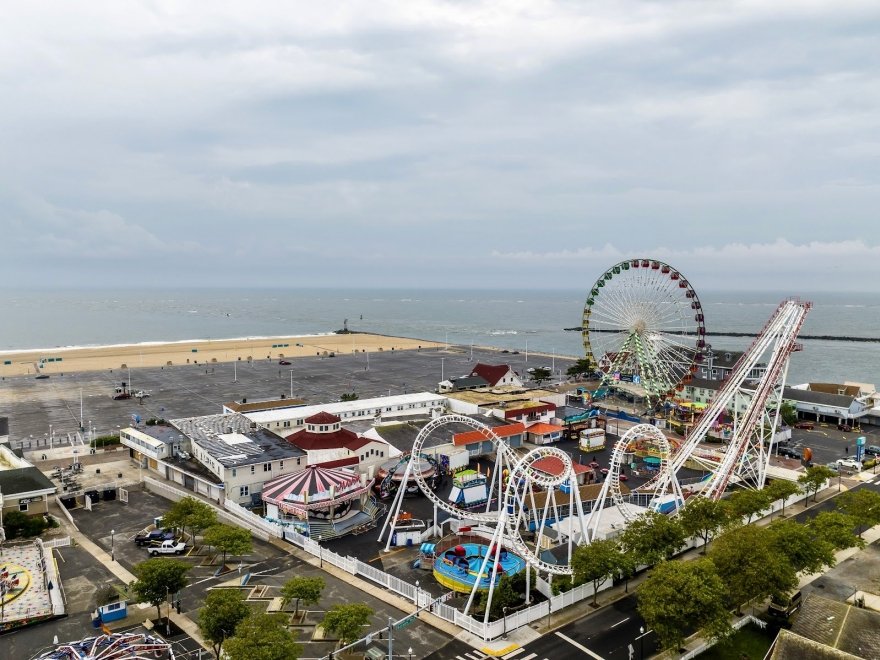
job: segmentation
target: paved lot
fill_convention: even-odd
[[[527,364],[524,354],[505,354],[492,350],[473,350],[473,361],[468,347],[416,351],[383,351],[369,354],[369,370],[366,354],[343,355],[333,358],[296,358],[291,366],[280,366],[274,360],[206,365],[182,365],[160,368],[131,369],[130,375],[134,390],[148,390],[153,394],[140,403],[136,400],[113,401],[110,397],[114,387],[130,377],[127,370],[75,373],[38,380],[25,376],[0,379],[0,409],[10,417],[10,435],[12,444],[34,450],[48,447],[50,424],[57,442],[80,428],[80,399],[82,395],[82,424],[87,428],[94,426],[99,435],[130,425],[131,416],[172,418],[219,413],[223,403],[245,397],[249,399],[274,398],[290,394],[292,373],[294,395],[311,403],[337,401],[343,393],[356,391],[361,398],[435,389],[440,378],[468,374],[475,362],[510,363],[522,373],[530,366],[550,365],[551,358],[530,354]],[[564,373],[572,360],[556,357],[555,366]]]

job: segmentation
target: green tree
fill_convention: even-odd
[[[343,393],[340,398],[340,401],[345,402],[358,400],[359,398],[358,394],[355,391],[350,393]]]
[[[797,585],[796,573],[787,557],[777,552],[772,534],[765,528],[747,525],[730,529],[716,538],[709,552],[709,557],[714,564],[719,575],[727,587],[731,606],[739,608],[755,599],[762,599],[768,596],[785,594]]]
[[[185,533],[188,527],[193,539],[202,530],[217,524],[216,511],[208,504],[191,496],[187,496],[173,503],[163,517],[163,525],[167,527],[176,527],[182,529]]]
[[[731,494],[727,501],[734,517],[740,519],[747,516],[747,522],[751,523],[753,517],[770,508],[772,502],[767,492],[763,490],[742,489],[736,491]]]
[[[806,574],[814,574],[820,572],[825,566],[832,567],[835,563],[834,548],[829,541],[816,534],[815,530],[806,525],[790,520],[777,520],[766,528],[771,535],[771,542],[778,553],[786,557],[796,572],[802,572]]]
[[[674,554],[685,545],[686,535],[677,517],[670,517],[651,510],[630,523],[620,538],[623,550],[631,555],[638,565],[652,565]]]
[[[281,613],[253,613],[240,622],[235,630],[235,635],[227,640],[225,646],[225,657],[229,660],[298,660],[303,648],[296,642],[296,634],[287,629],[287,616]]]
[[[880,493],[861,487],[845,492],[837,497],[835,501],[837,508],[854,518],[859,528],[859,536],[861,537],[865,527],[872,527],[880,523]]]
[[[684,634],[687,625],[694,625],[703,630],[706,636],[715,639],[723,638],[730,634],[729,614],[725,606],[727,594],[723,580],[719,576],[712,562],[704,558],[693,561],[665,561],[658,564],[638,590],[638,611],[645,620],[647,627],[655,631],[664,650],[678,649],[684,641]]]
[[[796,404],[792,401],[788,400],[784,400],[780,407],[780,416],[784,423],[789,426],[792,426],[798,421]]]
[[[531,378],[535,383],[540,384],[550,379],[552,374],[549,368],[543,367],[536,367],[531,374]]]
[[[236,627],[252,612],[238,589],[211,589],[204,599],[204,606],[199,610],[198,623],[201,632],[205,639],[211,642],[216,656],[221,658],[221,652],[225,639],[235,633]]]
[[[595,368],[592,362],[589,358],[580,358],[566,370],[566,375],[573,377],[578,377],[592,374],[594,372]]]
[[[203,542],[223,553],[223,563],[225,564],[227,555],[240,556],[249,553],[252,549],[252,541],[250,532],[242,528],[221,523],[213,525],[207,528],[203,536]]]
[[[835,550],[839,550],[854,547],[864,547],[865,543],[861,536],[855,533],[857,522],[852,516],[836,511],[831,512],[825,511],[814,516],[807,524],[813,531],[816,536],[830,543]]]
[[[186,574],[192,566],[184,562],[165,558],[151,558],[137,564],[131,569],[137,579],[129,586],[142,602],[148,602],[157,607],[157,618],[161,617],[160,605],[171,595],[179,591],[189,583]]]
[[[338,636],[344,644],[349,644],[361,638],[364,628],[369,622],[373,614],[373,609],[362,603],[341,604],[334,605],[325,615],[322,624],[325,631]]]
[[[686,503],[684,507],[679,513],[678,517],[686,536],[699,536],[703,541],[704,552],[708,542],[716,533],[730,522],[731,512],[729,505],[723,499],[718,501],[703,497],[692,497]]]
[[[833,470],[823,465],[814,465],[807,468],[805,472],[798,478],[798,482],[808,494],[805,500],[805,509],[811,493],[815,502],[819,488],[823,487],[826,482],[833,478],[836,474]]]
[[[575,581],[579,584],[589,581],[593,586],[593,605],[597,605],[597,594],[599,589],[607,580],[620,572],[623,565],[623,555],[617,541],[609,539],[595,540],[589,544],[578,546],[573,553],[571,563]]]
[[[322,577],[315,577],[295,576],[286,582],[282,587],[280,591],[282,599],[283,605],[287,605],[291,601],[295,601],[295,610],[294,615],[297,616],[300,602],[305,605],[316,605],[326,584]]]
[[[770,483],[764,488],[771,502],[782,500],[782,514],[784,517],[785,509],[785,503],[787,499],[801,492],[801,489],[793,482],[781,479],[770,481]]]

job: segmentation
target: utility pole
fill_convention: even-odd
[[[388,660],[393,660],[393,621],[392,617],[388,617],[388,628],[389,632],[388,643]]]

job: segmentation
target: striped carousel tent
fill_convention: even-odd
[[[330,508],[358,497],[369,490],[369,482],[363,481],[360,474],[348,468],[325,468],[318,465],[311,465],[296,474],[284,475],[266,483],[263,488],[262,498],[265,502],[277,505],[280,510],[303,517],[307,516],[309,510]]]

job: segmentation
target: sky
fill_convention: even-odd
[[[664,259],[704,288],[876,291],[880,275],[880,4],[873,0],[579,1],[379,0],[339,2],[264,1],[195,3],[116,0],[75,3],[37,1],[8,4],[0,24],[0,231],[0,287],[158,286],[277,287],[586,288],[610,265],[634,255]]]

